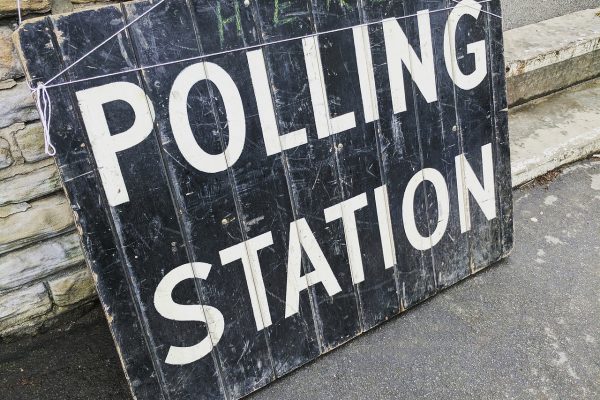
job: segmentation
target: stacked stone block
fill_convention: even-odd
[[[57,169],[52,158],[45,155],[43,133],[36,108],[14,48],[11,35],[17,24],[16,0],[0,0],[0,339],[36,332],[41,328],[50,325],[62,315],[86,309],[95,298],[93,282],[84,260],[70,205],[62,190]],[[84,6],[81,1],[55,0],[21,0],[22,14],[26,17],[38,16],[48,12],[63,12]]]

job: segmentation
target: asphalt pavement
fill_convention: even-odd
[[[551,173],[515,191],[515,247],[509,258],[439,294],[435,297],[298,370],[251,396],[251,400],[338,399],[530,399],[599,399],[600,392],[600,158],[592,158],[567,167],[559,173]],[[17,342],[0,344],[0,397],[11,400],[112,400],[129,399],[129,394],[107,326],[98,308],[68,331],[55,331]]]
[[[310,399],[551,399],[600,399],[600,157],[567,167],[559,176],[552,172],[514,193],[515,247],[509,258],[473,277],[465,280],[421,305],[255,394],[251,400]]]
[[[505,30],[515,28],[578,11],[590,8],[596,8],[600,7],[600,0],[501,0],[503,15],[503,25]]]

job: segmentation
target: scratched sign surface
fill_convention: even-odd
[[[507,255],[512,245],[512,211],[502,37],[499,1],[447,0],[170,0],[163,2],[131,2],[29,21],[15,34],[31,85],[45,82],[51,106],[50,137],[57,150],[56,159],[80,229],[83,247],[133,392],[138,399],[241,398]]]

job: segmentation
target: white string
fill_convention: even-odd
[[[44,83],[39,83],[35,89],[29,87],[36,94],[36,103],[42,122],[46,144],[46,153],[50,155],[55,155],[56,151],[50,140],[50,115],[51,109],[50,98],[48,94],[48,89],[68,85],[100,79],[128,73],[140,71],[212,57],[229,53],[236,51],[245,51],[312,37],[316,35],[322,35],[329,34],[351,29],[355,27],[360,27],[378,24],[384,21],[371,22],[361,24],[351,27],[345,27],[321,32],[314,34],[283,39],[266,43],[257,44],[231,50],[222,51],[171,61],[139,67],[133,68],[126,70],[56,83],[51,83],[86,58],[147,14],[167,0],[161,0],[96,46]],[[388,18],[398,20],[419,16],[417,13],[403,16]],[[445,8],[428,11],[429,14],[451,10],[456,7],[445,7]],[[484,10],[479,10],[498,18],[502,20],[502,17]],[[456,0],[451,0],[461,6],[469,7],[467,4],[460,3]],[[477,2],[480,4],[487,3],[493,0],[484,0]],[[17,0],[18,4],[21,0]]]
[[[52,104],[47,90],[44,86],[39,86],[39,92],[38,99],[43,99],[43,106],[44,114],[45,118],[41,121],[43,126],[45,143],[45,151],[48,155],[53,156],[56,154],[56,150],[51,141],[50,134],[50,126],[51,120]],[[37,101],[40,102],[40,100]]]
[[[39,82],[36,88],[29,86],[30,90],[34,93],[37,108],[39,113],[44,135],[45,145],[45,153],[53,157],[56,153],[56,150],[54,146],[51,142],[50,133],[50,129],[52,106],[50,98],[46,86]]]
[[[109,41],[127,29],[127,28],[152,11],[167,0],[160,0],[154,5],[150,8],[117,31],[112,35],[107,38],[98,45],[86,53],[74,62],[68,66],[46,82],[45,85],[47,87],[52,87],[47,85],[65,73],[87,57],[94,52],[100,48]]]
[[[51,141],[50,130],[52,106],[50,97],[47,89],[56,85],[49,85],[49,83],[58,78],[105,44],[125,30],[130,26],[162,4],[166,0],[161,0],[134,19],[98,45],[86,53],[81,57],[44,83],[39,82],[35,88],[29,87],[34,94],[37,108],[43,128],[45,144],[45,153],[51,156],[56,155],[56,149]],[[20,0],[16,0],[19,10],[19,24],[21,23],[20,10]],[[60,86],[74,82],[68,81],[60,84]],[[99,79],[94,77],[91,79]]]
[[[16,0],[17,8],[18,18],[18,22],[20,26],[22,22],[21,7],[21,0]]]
[[[462,6],[473,9],[492,16],[502,19],[502,17],[501,16],[485,10],[476,8],[467,4],[461,3],[457,0],[452,0],[453,2],[461,5]],[[478,2],[479,4],[491,1],[492,0],[488,0],[486,1]]]

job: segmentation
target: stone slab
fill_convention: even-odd
[[[39,161],[49,157],[45,152],[45,143],[42,124],[37,122],[30,124],[24,125],[22,129],[17,130],[14,135],[16,141],[24,161],[30,163]]]
[[[504,33],[505,43],[505,57],[507,76],[508,101],[511,106],[525,103],[529,100],[560,90],[600,75],[600,8],[581,11],[533,24],[510,30]]]
[[[15,86],[9,89],[0,90],[0,103],[2,106],[0,109],[0,129],[19,122],[26,122],[39,119],[39,115],[36,108],[31,92],[25,82],[18,82]]]
[[[19,78],[23,76],[23,71],[13,44],[12,37],[12,30],[6,26],[0,26],[0,81],[11,79]]]
[[[21,10],[22,14],[27,14],[31,12],[36,13],[40,13],[49,11],[51,7],[51,0],[21,0]],[[12,0],[0,0],[0,16],[16,15],[17,13],[16,1]]]
[[[10,146],[9,142],[5,139],[4,138],[0,138],[0,169],[6,168],[13,164],[14,160],[10,150]]]
[[[38,169],[32,171],[25,174],[15,176],[4,180],[0,180],[0,206],[7,204],[28,201],[53,193],[60,189],[60,180],[58,175],[58,171],[55,165],[50,165],[42,166]]]
[[[48,285],[54,303],[60,307],[65,307],[89,300],[95,295],[95,290],[91,274],[87,266],[83,265],[82,268],[59,277],[49,280]]]
[[[50,239],[28,247],[1,255],[0,258],[0,291],[12,289],[28,283],[32,281],[41,279],[62,270],[82,263],[84,259],[79,241],[79,237],[75,232]]]
[[[32,318],[49,312],[52,306],[47,290],[42,282],[33,286],[19,289],[15,291],[0,295],[0,334],[7,329],[13,329],[21,323],[23,323]]]
[[[509,125],[511,149],[511,165],[513,186],[517,186],[556,168],[600,151],[600,78],[528,103],[509,111]]]
[[[29,244],[61,234],[74,229],[73,215],[69,203],[63,194],[56,194],[28,203],[32,206],[25,211],[9,215],[5,218],[0,218],[0,254],[14,250]]]

